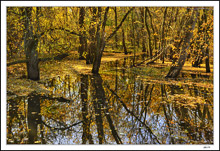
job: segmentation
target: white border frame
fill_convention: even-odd
[[[134,150],[183,150],[181,149],[190,150],[219,150],[219,1],[1,1],[1,149],[6,150],[29,150],[33,149],[38,150],[87,150]],[[6,38],[6,6],[137,6],[135,7],[142,6],[196,6],[214,6],[214,145],[6,145],[6,91],[6,76]]]

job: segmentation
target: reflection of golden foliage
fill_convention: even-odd
[[[173,101],[175,101],[175,103],[181,106],[183,106],[195,108],[197,105],[198,104],[203,105],[201,104],[205,104],[205,99],[199,96],[193,97],[187,94],[176,94],[169,97],[171,98],[168,100]]]

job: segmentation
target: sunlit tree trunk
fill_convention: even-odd
[[[189,19],[185,26],[186,26],[185,31],[185,33],[182,46],[182,50],[179,57],[178,63],[175,67],[175,65],[170,68],[169,72],[166,77],[167,78],[176,78],[179,74],[182,68],[185,63],[186,58],[187,54],[187,52],[186,52],[190,45],[190,40],[191,40],[193,35],[193,31],[195,27],[195,25],[197,18],[197,11],[196,9],[198,8],[195,8],[192,13],[192,14]]]

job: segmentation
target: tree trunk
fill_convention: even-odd
[[[115,29],[117,26],[117,7],[114,8],[115,16]],[[117,41],[118,43],[117,31],[115,34],[115,44],[117,50],[118,48],[118,46]]]
[[[145,40],[146,36],[145,34],[146,34],[144,31],[144,24],[145,26],[144,19],[144,8],[140,8],[141,14],[142,30],[141,34],[142,32],[142,52],[146,52]]]
[[[97,43],[96,47],[97,47],[93,64],[92,73],[98,74],[101,62],[101,58],[104,50],[105,44],[105,28],[107,19],[107,15],[109,10],[109,8],[108,6],[105,10],[104,19],[102,25],[102,31],[100,31],[101,25],[101,7],[98,11],[99,22],[97,26],[96,39]]]
[[[164,49],[165,43],[165,38],[164,33],[165,23],[167,11],[167,6],[164,11],[164,15],[161,29],[161,47],[160,48]],[[164,65],[164,58],[165,52],[163,52],[162,57],[162,62]]]
[[[85,35],[82,33],[85,33],[84,28],[84,21],[85,13],[85,9],[84,7],[80,7],[79,15],[79,19],[80,33],[81,35]],[[85,37],[81,36],[79,38],[80,43],[79,50],[79,59],[82,60],[86,58],[83,56],[84,51],[86,51],[86,45],[87,41],[86,41]]]
[[[40,74],[38,64],[39,63],[38,58],[38,53],[36,49],[37,49],[38,42],[38,38],[37,35],[33,35],[33,28],[30,22],[31,22],[32,7],[26,7],[25,10],[25,19],[26,17],[25,24],[25,31],[24,48],[26,55],[26,59],[28,60],[27,65],[27,67],[28,79],[35,80],[39,80],[40,78]]]
[[[147,16],[147,10],[145,7],[145,25],[147,30],[148,36],[148,45],[150,57],[154,56],[153,55],[152,53],[151,40],[151,35],[150,30],[148,25]]]
[[[205,36],[204,34],[205,40],[205,44],[207,44],[206,51],[205,52],[206,60],[205,58],[206,69],[206,73],[210,73],[210,69],[209,58],[209,50],[208,46],[209,46],[208,38],[207,29],[205,29]],[[207,13],[205,9],[203,9],[203,12],[205,23],[207,23]]]
[[[155,51],[157,48],[157,43],[156,39],[157,41],[156,32],[154,28],[151,14],[148,8],[146,6],[145,8],[148,13],[150,19],[151,27],[153,32],[154,38],[154,47]],[[146,14],[145,13],[145,15],[146,15]]]
[[[97,19],[96,12],[97,12],[97,8],[95,7],[93,7],[91,11],[92,11],[92,21],[90,27],[91,25],[89,32],[91,41],[90,42],[88,50],[86,56],[86,64],[91,64],[93,63],[95,54],[94,53],[97,48],[96,47],[96,35],[95,33],[96,31],[94,22],[95,23]]]
[[[104,18],[102,25],[102,29],[101,33],[102,33],[100,41],[100,45],[99,49],[95,49],[97,50],[95,57],[95,59],[93,63],[92,73],[97,74],[98,74],[101,62],[101,58],[104,50],[106,41],[107,41],[114,36],[117,31],[122,25],[128,15],[134,8],[131,8],[125,15],[120,23],[115,30],[116,31],[114,31],[110,34],[111,35],[107,37],[105,41],[105,29],[107,18],[107,16],[109,8],[108,6],[105,11]],[[101,27],[98,27],[100,25],[98,24],[97,29]],[[96,39],[99,40],[99,38]],[[99,44],[99,42],[96,43]],[[99,35],[101,34],[96,34]],[[99,31],[98,29],[97,31]],[[97,37],[99,37],[98,35]]]
[[[126,54],[128,54],[125,42],[125,39],[124,28],[122,28],[122,40],[124,52],[124,54],[128,55]]]
[[[132,22],[131,25],[132,29],[131,30],[131,37],[133,38],[131,38],[133,50],[135,54],[135,33],[134,20],[134,14],[132,11],[131,22]]]
[[[197,38],[195,38],[195,44],[196,42],[195,48],[196,46],[194,53],[196,56],[194,59],[194,61],[192,63],[192,67],[200,67],[200,65],[202,62],[204,55],[204,51],[201,44],[199,43],[201,43],[200,38],[200,36],[197,36]],[[202,35],[202,33],[206,32],[203,30],[201,30],[201,25],[203,24],[204,18],[203,20],[204,15],[203,15],[201,20],[200,17],[199,17],[197,21],[197,25],[198,29],[197,28],[198,32],[198,35]],[[200,12],[198,10],[198,16],[200,16]],[[199,50],[201,50],[202,54],[198,51]],[[205,42],[205,35],[203,38]]]
[[[186,27],[185,30],[184,41],[182,47],[182,51],[181,51],[178,63],[176,66],[172,66],[169,71],[169,72],[166,77],[167,78],[176,78],[179,74],[185,62],[187,54],[186,50],[189,48],[190,44],[190,40],[191,40],[193,35],[193,31],[195,27],[195,25],[197,18],[197,11],[196,9],[198,8],[194,8],[193,12],[185,26]],[[196,17],[195,15],[196,12]]]
[[[26,54],[26,59],[28,60],[27,65],[28,79],[34,80],[38,80],[40,79],[40,75],[38,63],[39,63],[38,58],[38,53],[36,49],[37,48],[38,40],[37,38],[33,38],[35,39],[27,40],[29,41],[25,44],[26,50],[25,48]]]

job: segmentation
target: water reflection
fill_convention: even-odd
[[[131,64],[128,58],[121,61],[112,62],[112,73],[99,75],[64,75],[49,79],[45,85],[51,88],[51,95],[38,94],[33,93],[25,97],[16,97],[7,101],[7,143],[18,144],[24,143],[29,144],[39,143],[44,144],[213,144],[213,89],[191,84],[177,85],[175,84],[153,83],[147,80],[144,74],[124,69]],[[206,82],[210,82],[209,78]]]

